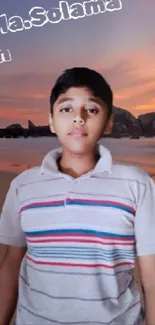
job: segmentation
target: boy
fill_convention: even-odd
[[[80,325],[114,324],[123,325],[141,325],[142,321],[140,296],[134,278],[134,270],[136,254],[139,259],[140,268],[145,294],[146,325],[155,325],[155,310],[154,306],[155,294],[155,198],[154,183],[148,175],[138,168],[113,163],[110,152],[97,142],[104,134],[111,132],[113,122],[112,111],[112,92],[109,86],[102,76],[96,72],[87,68],[74,68],[65,71],[58,79],[52,90],[50,100],[51,110],[49,120],[51,131],[56,133],[61,143],[61,147],[48,153],[42,163],[41,167],[33,168],[19,175],[11,184],[3,207],[0,224],[0,242],[8,245],[8,250],[0,271],[0,325],[8,325],[16,305],[18,291],[16,325],[47,325],[51,324]]]

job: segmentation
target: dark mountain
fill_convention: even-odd
[[[143,114],[138,117],[139,120],[143,131],[144,136],[149,137],[155,136],[155,112],[153,112],[151,113]]]
[[[7,126],[5,130],[5,137],[9,138],[14,137],[12,138],[16,138],[24,136],[24,128],[19,124],[13,124],[8,126]]]
[[[143,135],[143,132],[142,127],[139,120],[136,118],[135,118],[133,114],[128,111],[124,109],[113,106],[114,121],[114,125],[113,132],[111,136],[114,137],[139,137]]]
[[[48,125],[46,126],[35,126],[34,123],[32,123],[29,119],[28,124],[28,135],[33,137],[42,136],[52,136],[50,129]]]
[[[142,136],[151,137],[155,136],[155,112],[140,115],[137,119],[134,115],[127,110],[113,106],[114,121],[114,125],[112,134],[107,137],[118,138],[125,137],[134,138],[138,138]],[[56,137],[51,132],[48,125],[42,126],[36,126],[33,122],[29,120],[28,123],[28,128],[24,128],[19,124],[14,124],[10,125],[4,129],[0,129],[0,137],[14,138],[21,137],[34,137],[51,136]]]

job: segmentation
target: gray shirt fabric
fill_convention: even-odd
[[[20,270],[18,303],[17,310],[16,325],[75,325],[96,325],[100,324],[113,325],[142,325],[141,308],[141,300],[137,285],[134,279],[135,256],[155,254],[155,187],[151,178],[139,168],[113,163],[110,151],[98,144],[98,150],[100,154],[100,159],[93,170],[76,179],[59,171],[56,162],[62,151],[61,147],[53,150],[46,155],[41,166],[26,171],[14,179],[7,194],[0,221],[0,243],[17,246],[27,246],[27,252],[23,259]]]

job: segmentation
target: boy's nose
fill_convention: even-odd
[[[75,115],[73,122],[75,123],[73,124],[78,124],[83,125],[84,123],[84,118],[80,115],[76,116]]]

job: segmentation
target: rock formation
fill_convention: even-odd
[[[150,137],[155,136],[155,112],[150,113],[144,114],[143,114],[138,117],[139,120],[143,131],[144,136],[146,137]]]
[[[114,125],[113,132],[111,136],[114,137],[139,137],[143,135],[143,131],[139,120],[133,116],[133,114],[128,111],[124,109],[113,106],[114,120]]]
[[[138,138],[142,136],[151,137],[155,136],[155,112],[140,115],[137,119],[134,115],[128,111],[124,109],[113,106],[114,121],[114,125],[113,129],[112,134],[107,137],[118,138],[125,137],[134,138]],[[51,132],[48,125],[42,126],[36,126],[33,122],[29,120],[28,123],[28,128],[24,128],[19,124],[14,124],[10,125],[4,129],[0,129],[0,138],[4,137],[8,138],[27,137],[49,137],[51,136],[56,137]]]

